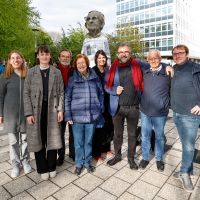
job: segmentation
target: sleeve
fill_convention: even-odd
[[[6,82],[5,78],[2,77],[4,76],[0,76],[0,116],[3,117],[4,116],[3,112],[4,108],[4,100],[6,93]]]
[[[101,109],[102,114],[104,110],[104,93],[101,81],[99,78],[99,76],[97,82],[98,93],[98,97],[100,101]]]
[[[150,68],[150,67],[149,63],[145,62],[142,61],[137,59],[138,64],[139,62],[140,67],[143,72],[148,69]]]
[[[58,71],[58,77],[59,75],[58,82],[59,80],[58,87],[59,88],[57,88],[59,92],[58,93],[58,99],[59,97],[58,106],[58,111],[63,112],[64,112],[64,86],[62,76],[60,71]]]
[[[67,121],[72,120],[71,105],[72,97],[73,87],[74,81],[74,77],[72,76],[69,78],[68,85],[65,90],[65,121]]]
[[[30,71],[29,70],[25,79],[24,86],[24,114],[26,117],[29,116],[33,115],[33,108],[31,98],[31,78],[32,76]]]

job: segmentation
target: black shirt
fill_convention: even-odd
[[[49,79],[49,74],[50,68],[46,69],[41,70],[40,68],[41,76],[42,74],[43,89],[43,101],[47,102],[48,100],[48,93]]]

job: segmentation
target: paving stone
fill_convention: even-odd
[[[3,161],[8,161],[9,159],[9,153],[7,152],[3,152],[5,153],[1,153],[0,156],[0,163],[5,162]]]
[[[158,196],[157,196],[152,200],[166,200],[162,198]]]
[[[165,155],[164,158],[164,162],[170,165],[176,166],[181,162],[181,158],[178,158],[174,156],[169,155]]]
[[[66,186],[57,192],[53,195],[57,200],[77,200],[81,199],[88,194],[86,193],[88,192],[86,192],[80,188],[72,184],[70,184]]]
[[[5,140],[0,141],[0,147],[7,146],[9,144],[7,139]]]
[[[103,190],[105,190],[118,197],[124,192],[125,192],[130,185],[130,184],[126,182],[115,177],[111,177],[100,186]]]
[[[43,181],[41,178],[41,175],[36,172],[38,171],[34,171],[26,175],[31,179],[36,183],[39,183]]]
[[[149,170],[143,174],[140,178],[140,180],[142,180],[153,185],[158,187],[162,187],[162,186],[166,181],[168,178],[168,176],[166,176],[158,172],[153,171]]]
[[[67,167],[67,171],[71,172],[71,173],[75,174],[74,172],[75,170],[75,165],[72,166],[68,168]],[[82,171],[82,173],[78,176],[77,175],[75,176],[80,177],[84,176],[87,172],[88,171],[84,168]]]
[[[57,200],[53,197],[51,196],[45,199],[46,200]]]
[[[192,193],[191,198],[190,196],[190,200],[199,200],[200,198],[200,188],[198,187],[196,187]]]
[[[22,192],[24,193],[21,193],[16,196],[10,199],[13,200],[24,200],[22,199],[27,200],[34,200],[34,198],[26,192]]]
[[[182,152],[174,149],[170,149],[166,154],[180,158],[182,158]]]
[[[11,166],[8,162],[2,162],[4,163],[0,163],[0,173],[3,172],[4,172],[12,167]]]
[[[0,140],[8,140],[8,134],[2,134],[4,135],[0,135]]]
[[[0,153],[10,152],[9,151],[9,146],[2,146],[4,147],[0,147]]]
[[[78,180],[74,181],[74,185],[75,184],[88,192],[90,192],[95,188],[100,185],[103,181],[103,180],[89,173],[87,173],[87,174],[79,178]]]
[[[159,196],[165,199],[170,200],[188,200],[190,195],[191,194],[187,192],[180,188],[174,186],[167,183],[166,183],[160,191],[159,190],[158,196]]]
[[[58,166],[56,169],[57,173],[61,172],[72,166],[72,163],[66,162],[64,162],[62,166]]]
[[[110,200],[114,200],[118,198],[114,196],[99,188],[96,188],[95,190],[90,193],[85,197],[84,196],[83,200],[103,200],[101,199]]]
[[[12,179],[5,173],[1,173],[0,176],[0,185],[4,185],[6,183],[10,182]]]
[[[127,191],[136,196],[146,200],[149,200],[153,199],[159,190],[159,188],[150,184],[147,183],[140,180],[137,180]]]
[[[73,174],[70,172],[66,170],[62,172],[59,173],[59,175],[58,173],[56,177],[51,179],[52,182],[61,187],[63,187],[67,185],[73,181],[78,178],[75,174]]]
[[[35,160],[31,160],[30,163],[31,167],[36,170],[36,165]]]
[[[96,171],[93,173],[96,177],[97,176],[102,179],[106,180],[107,179],[115,173],[116,173],[117,170],[112,168],[105,165],[103,165],[99,166],[97,169],[96,167]]]
[[[109,167],[116,169],[117,170],[118,170],[125,166],[126,164],[127,166],[127,161],[123,160],[122,160],[116,164],[112,166]],[[105,165],[107,164],[105,163],[104,163]]]
[[[10,198],[11,196],[1,185],[0,188],[0,199],[2,200],[6,200]]]
[[[175,171],[176,167],[177,166],[173,166],[165,163],[165,167],[164,171],[160,172],[159,170],[159,173],[163,174],[167,176],[169,176]],[[150,170],[152,170],[158,172],[157,166],[155,162],[150,168]]]
[[[25,176],[21,177],[20,177],[14,180],[13,181],[6,184],[4,186],[8,192],[12,194],[14,196],[35,185],[35,184],[32,180]]]
[[[119,200],[141,200],[141,199],[127,192],[125,192],[125,193],[121,195],[118,199]]]
[[[182,144],[180,142],[176,142],[173,146],[173,149],[176,149],[182,151]]]
[[[59,187],[52,183],[53,182],[48,181],[44,181],[31,188],[27,190],[29,194],[30,194],[35,198],[40,200],[48,197],[55,193],[55,192],[59,190]]]
[[[125,181],[131,183],[133,183],[143,174],[135,170],[131,170],[130,168],[125,167],[123,168],[114,175],[114,176],[119,178]]]

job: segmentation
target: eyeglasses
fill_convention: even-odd
[[[173,53],[173,56],[182,56],[187,52],[183,51],[185,52],[181,52]]]
[[[130,52],[128,51],[123,51],[125,52],[120,51],[120,52],[117,53],[120,54],[130,54]]]
[[[156,62],[160,60],[159,58],[150,58],[152,59],[148,59],[148,61],[152,61],[150,62],[156,61]]]

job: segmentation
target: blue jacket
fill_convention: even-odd
[[[68,85],[65,91],[65,119],[66,121],[73,120],[73,122],[78,123],[92,123],[98,120],[98,119],[103,111],[103,90],[102,85],[99,78],[96,74],[92,69],[89,69],[89,77],[85,80],[78,71],[74,70],[73,75],[74,76],[71,76],[69,80]]]
[[[193,76],[193,83],[198,99],[198,106],[200,106],[200,64],[194,63],[193,61],[192,65],[193,64],[192,72]]]
[[[165,65],[164,67],[162,63],[162,69],[158,72],[154,72],[149,69],[145,71],[144,71],[143,75],[144,83],[144,90],[141,96],[141,101],[140,108],[143,113],[149,116],[165,116],[167,115],[169,111],[170,99],[170,79],[168,75],[166,74],[166,70]]]
[[[120,86],[120,82],[118,68],[117,66],[114,79],[113,86],[111,89],[106,88],[106,84],[105,86],[105,90],[110,94],[110,102],[109,111],[112,116],[115,116],[116,113],[118,108],[119,99],[119,95],[117,95],[117,87]],[[144,62],[142,62],[138,60],[136,61],[138,62],[140,66],[142,71],[149,68],[149,64]],[[107,78],[109,70],[106,73],[105,78],[105,82],[107,79]],[[132,69],[132,64],[131,67]],[[138,95],[140,95],[139,93]]]

